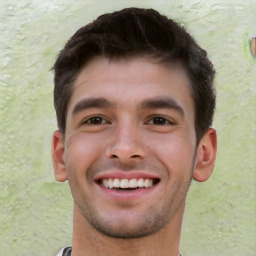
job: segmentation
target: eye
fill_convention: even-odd
[[[151,119],[146,123],[153,125],[163,125],[174,124],[174,122],[172,122],[163,117],[155,117]]]
[[[95,116],[91,117],[87,119],[83,122],[83,124],[94,125],[108,124],[109,122],[103,118],[99,116]]]

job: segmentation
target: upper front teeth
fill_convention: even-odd
[[[102,183],[104,187],[109,188],[138,188],[136,187],[145,188],[149,188],[153,186],[153,179],[148,179],[150,178],[144,179],[145,178],[134,179],[136,178],[128,179],[123,179],[113,178],[115,179],[110,178],[108,179],[104,179],[100,182]]]

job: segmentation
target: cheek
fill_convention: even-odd
[[[77,169],[77,171],[82,170],[87,170],[90,165],[94,162],[99,155],[101,151],[102,144],[103,143],[96,139],[98,138],[91,139],[92,136],[88,136],[87,137],[85,133],[80,133],[72,136],[67,142],[67,144],[65,154],[65,161],[68,172],[69,172],[72,165],[72,169]]]
[[[151,135],[150,139],[150,143],[148,143],[148,147],[150,152],[160,161],[164,164],[167,169],[171,168],[170,169],[174,172],[178,172],[182,169],[187,169],[191,172],[191,167],[194,155],[195,148],[195,144],[193,140],[186,134],[180,135],[182,134],[176,134],[171,134],[165,135],[161,134],[153,138]]]

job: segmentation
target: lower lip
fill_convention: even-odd
[[[98,186],[105,195],[117,200],[126,200],[139,199],[142,197],[144,197],[150,194],[158,187],[159,183],[156,184],[149,188],[139,188],[135,190],[119,191],[114,189],[110,189],[103,186],[99,184],[97,184]]]

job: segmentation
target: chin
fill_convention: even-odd
[[[89,213],[83,215],[94,229],[106,236],[114,238],[127,239],[132,239],[145,237],[153,234],[157,232],[165,226],[170,219],[170,214],[163,213],[163,211],[159,212],[155,211],[156,210],[152,210],[147,214],[142,215],[136,214],[124,214],[116,213],[116,216],[109,214],[111,216],[98,216],[95,213],[92,217]]]
[[[141,225],[134,227],[132,227],[126,223],[124,224],[126,225],[118,226],[119,227],[114,226],[106,225],[98,223],[93,223],[93,227],[98,231],[103,234],[109,237],[115,238],[126,239],[133,239],[145,237],[153,234],[160,230],[164,225],[165,224],[157,225]]]

